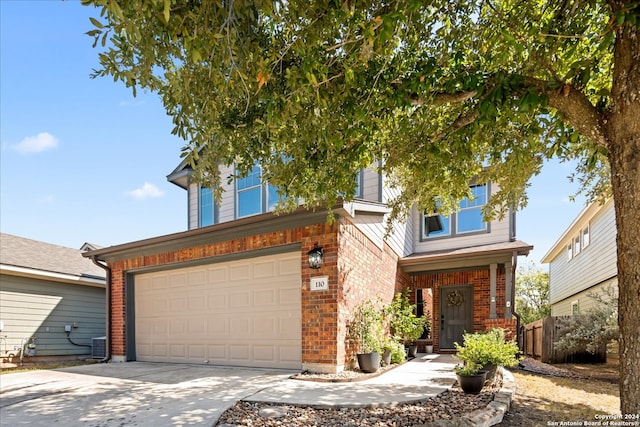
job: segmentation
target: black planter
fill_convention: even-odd
[[[369,353],[357,354],[357,358],[359,367],[362,372],[368,373],[372,373],[377,371],[380,366],[380,353],[376,352]]]
[[[483,387],[486,380],[486,371],[482,371],[475,375],[463,375],[457,374],[457,379],[460,386],[464,393],[471,394],[479,394]]]

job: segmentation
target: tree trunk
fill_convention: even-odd
[[[620,397],[622,414],[640,414],[640,340],[640,311],[637,306],[640,302],[640,31],[629,25],[623,25],[617,32],[615,47],[615,64],[611,98],[612,106],[606,123],[610,165],[617,226],[617,240],[619,299],[620,354]]]

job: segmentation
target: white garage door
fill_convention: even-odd
[[[300,253],[296,252],[214,264],[135,275],[135,336],[137,361],[210,364],[301,369],[301,268]]]

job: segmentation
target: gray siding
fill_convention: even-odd
[[[405,222],[394,221],[392,231],[388,237],[387,242],[394,251],[401,257],[408,256],[414,252],[414,244],[415,236],[412,224],[412,218],[415,213],[415,209],[412,208]],[[382,202],[387,203],[395,198],[398,194],[400,190],[391,188],[387,185],[385,185],[385,177],[383,177]],[[383,226],[386,227],[387,221],[386,216]]]
[[[550,284],[550,302],[554,304],[559,302],[592,287],[617,275],[616,225],[613,203],[609,202],[603,209],[599,210],[589,222],[590,234],[590,244],[579,253],[569,260],[566,250],[561,250],[549,264]],[[580,230],[576,229],[573,233],[568,233],[564,241],[560,242],[561,246],[566,248],[572,238],[576,236]]]
[[[585,313],[596,305],[596,301],[589,295],[592,293],[599,294],[609,286],[613,286],[617,291],[618,284],[617,277],[604,283],[570,296],[570,297],[551,305],[551,316],[568,316],[573,314],[573,302],[577,303],[579,308],[579,313]]]
[[[505,219],[492,221],[489,226],[489,232],[475,233],[454,237],[428,240],[420,241],[422,216],[416,209],[412,217],[412,225],[415,238],[415,252],[427,252],[485,245],[508,242],[511,240],[511,215],[505,215]],[[497,185],[493,184],[490,186],[492,194],[498,190]]]
[[[77,323],[78,328],[73,328],[70,337],[75,343],[91,345],[91,338],[106,335],[105,296],[105,288],[41,280],[4,274],[0,276],[0,318],[5,325],[1,335],[6,337],[6,348],[12,350],[14,346],[20,346],[21,339],[28,340],[33,335],[36,339],[36,356],[91,355],[91,348],[74,346],[67,339],[64,329],[65,325]],[[0,350],[5,351],[3,339]]]

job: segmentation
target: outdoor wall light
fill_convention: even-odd
[[[320,269],[322,265],[323,252],[323,248],[319,247],[316,242],[313,249],[308,252],[308,259],[310,268],[315,269]]]

